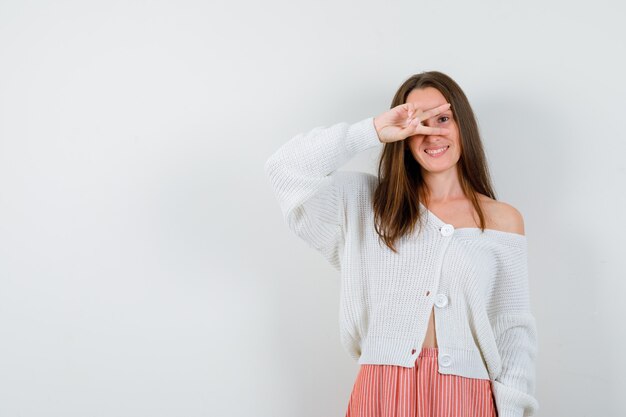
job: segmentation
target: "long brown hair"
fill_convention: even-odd
[[[378,169],[378,185],[375,191],[373,202],[376,232],[388,247],[396,253],[394,242],[405,234],[412,233],[417,221],[420,232],[423,225],[419,203],[427,190],[419,165],[406,145],[404,140],[389,143],[385,143],[380,157]],[[466,96],[458,84],[447,75],[437,71],[429,71],[413,75],[403,82],[395,94],[390,108],[406,103],[407,96],[414,89],[434,87],[451,103],[452,114],[459,128],[461,153],[457,170],[462,190],[472,203],[480,219],[480,229],[484,231],[486,227],[485,217],[480,205],[477,192],[495,199],[495,193],[492,186],[486,159],[475,116]]]

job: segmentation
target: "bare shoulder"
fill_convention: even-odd
[[[488,217],[492,224],[489,228],[512,233],[516,233],[521,235],[525,235],[524,221],[522,213],[511,204],[501,201],[495,200],[485,195],[479,194],[482,206],[484,207]]]

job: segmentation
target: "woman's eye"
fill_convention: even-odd
[[[443,122],[448,121],[449,117],[447,116],[443,116],[439,118],[440,122],[442,119],[446,119],[447,120],[443,120],[445,121]]]

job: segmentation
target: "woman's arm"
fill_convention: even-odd
[[[355,180],[355,176],[363,173],[335,171],[358,153],[381,143],[376,130],[373,117],[369,117],[353,124],[343,122],[327,127],[317,127],[306,133],[300,133],[285,143],[265,162],[264,169],[277,199],[288,227],[298,236],[320,252],[336,269],[340,270],[340,254],[343,243],[344,219],[344,202]]]
[[[538,347],[536,320],[531,312],[529,290],[527,254],[527,244],[525,239],[519,241],[519,245],[507,246],[503,251],[499,260],[498,274],[494,285],[492,303],[489,309],[490,319],[502,365],[501,370],[492,383],[499,417],[524,417],[534,415],[539,407],[535,394],[536,359]]]

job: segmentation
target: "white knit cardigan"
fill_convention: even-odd
[[[300,133],[285,143],[266,160],[264,168],[287,225],[298,236],[322,254],[329,263],[341,273],[339,325],[342,345],[359,364],[383,364],[413,367],[423,344],[433,304],[438,345],[438,369],[439,373],[491,380],[499,417],[520,417],[534,415],[539,406],[535,396],[535,362],[538,348],[536,323],[530,307],[527,258],[527,239],[524,235],[492,229],[458,228],[444,222],[420,204],[425,227],[401,238],[396,242],[397,254],[384,245],[375,230],[372,198],[378,178],[368,173],[337,170],[357,153],[381,144],[374,126],[373,116],[352,124],[341,122],[328,127],[317,127],[304,134]]]

